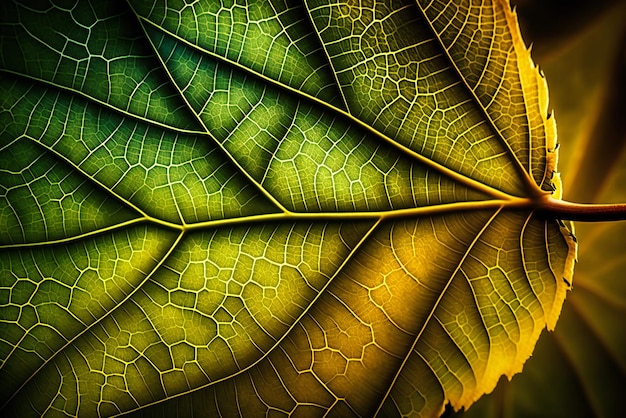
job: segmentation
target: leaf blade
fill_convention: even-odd
[[[190,13],[189,27],[178,21],[175,10],[136,4],[122,13],[98,7],[95,34],[117,33],[122,21],[135,24],[113,49],[132,75],[127,79],[117,67],[102,79],[121,90],[112,95],[73,84],[61,53],[50,57],[62,70],[40,72],[18,56],[1,62],[10,84],[33,82],[33,98],[15,106],[26,95],[10,94],[2,103],[5,117],[18,116],[52,157],[61,159],[86,183],[101,189],[130,218],[93,221],[90,226],[59,231],[36,242],[30,237],[14,238],[1,250],[3,257],[39,246],[75,245],[120,234],[144,224],[168,228],[175,237],[158,266],[117,305],[32,372],[7,407],[12,412],[87,414],[157,413],[177,409],[241,413],[259,407],[269,411],[326,411],[331,414],[366,415],[382,405],[391,412],[407,401],[427,415],[440,411],[444,402],[465,406],[494,385],[500,372],[514,372],[529,354],[539,329],[556,321],[566,286],[555,276],[570,276],[574,248],[567,232],[552,220],[542,223],[529,210],[539,186],[526,187],[529,172],[543,188],[555,159],[538,132],[535,157],[524,157],[524,146],[510,147],[494,120],[484,120],[490,106],[481,107],[446,59],[427,25],[417,5],[408,3],[378,20],[363,7],[349,24],[366,23],[381,32],[368,38],[373,50],[358,47],[367,59],[354,64],[375,78],[382,68],[381,90],[361,88],[350,74],[349,55],[332,49],[345,43],[353,54],[353,35],[327,29],[343,13],[340,6],[288,6],[275,2],[246,7],[209,5],[208,13],[182,6],[181,14]],[[420,348],[408,358],[428,358],[432,384],[401,396],[406,359],[414,346]],[[455,302],[460,299],[475,321],[492,316],[512,327],[486,335],[455,321],[463,314]],[[418,87],[387,97],[387,81],[401,85],[402,78],[392,72],[404,66],[380,61],[385,56],[408,60],[408,80]],[[520,300],[515,288],[526,280],[532,313],[522,321],[506,305]],[[492,273],[493,287],[475,285],[463,270],[472,259]],[[508,333],[503,339],[520,352],[493,349],[496,367],[488,361],[492,349],[474,350],[471,339],[494,340]],[[2,29],[3,39],[16,40],[16,30],[27,27],[12,4]],[[292,262],[300,246],[287,244],[292,239],[320,241],[313,251]],[[56,13],[77,15],[64,30],[69,40],[84,11],[52,8]],[[529,65],[531,88],[541,104],[543,82]],[[275,279],[284,282],[268,297],[257,283]],[[13,143],[21,126],[3,132],[2,143]],[[428,406],[419,406],[419,390],[430,391]],[[427,73],[422,79],[414,66],[425,57]],[[95,42],[80,50],[90,57],[102,43]],[[219,297],[198,302],[205,287]],[[140,80],[147,80],[154,97],[142,93]],[[437,274],[429,265],[436,260],[448,267]],[[398,293],[400,310],[388,303],[393,292]],[[537,117],[551,139],[544,112]],[[542,301],[534,287],[551,289]],[[396,115],[394,107],[403,100],[410,104]],[[487,294],[503,292],[492,301],[471,286]],[[449,353],[441,358],[436,347],[439,343]],[[8,279],[3,270],[2,289],[11,287]],[[200,285],[191,277],[217,280]],[[346,235],[338,231],[349,226],[357,231]],[[495,4],[509,18],[508,5]],[[518,322],[536,321],[538,326],[519,326]],[[524,246],[525,228],[534,231]],[[48,380],[56,383],[52,389],[41,389]],[[527,59],[525,47],[514,52]],[[28,35],[20,46],[38,38]],[[317,34],[299,32],[314,27]],[[394,266],[380,256],[389,254]]]

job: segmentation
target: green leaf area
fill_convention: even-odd
[[[107,416],[131,413],[148,416],[438,416],[447,404],[459,410],[494,388],[500,376],[518,373],[544,327],[553,328],[571,280],[575,243],[561,222],[534,214],[532,200],[557,189],[554,119],[548,115],[545,83],[533,66],[508,3],[501,0],[479,6],[420,1],[341,3],[314,0],[301,3],[281,1],[113,2],[60,0],[52,2],[2,1],[0,5],[0,402],[2,416]]]

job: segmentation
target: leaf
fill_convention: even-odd
[[[571,279],[576,244],[563,222],[535,213],[536,201],[552,191],[559,198],[554,119],[548,115],[546,86],[522,42],[514,12],[503,0],[481,7],[439,2],[377,2],[370,5],[313,1],[295,5],[277,1],[246,4],[207,2],[189,4],[130,2],[126,5],[82,1],[71,4],[1,3],[1,185],[0,285],[2,410],[5,415],[237,415],[439,415],[447,402],[459,410],[493,389],[500,376],[518,373],[544,327],[554,327]]]
[[[582,242],[575,286],[565,305],[554,333],[544,333],[539,340],[532,358],[525,364],[523,373],[514,377],[511,382],[501,381],[491,395],[482,398],[466,412],[458,415],[466,418],[477,417],[521,417],[542,415],[553,417],[611,417],[624,415],[625,407],[623,401],[623,389],[626,384],[626,342],[623,319],[626,312],[626,289],[624,285],[623,274],[626,261],[622,250],[626,235],[625,224],[577,225],[576,234]],[[622,185],[626,178],[626,161],[622,152],[621,160],[609,177],[609,188],[600,197],[604,202],[625,197]]]
[[[621,223],[576,225],[576,235],[580,239],[579,260],[574,288],[565,305],[554,333],[544,333],[540,338],[532,358],[525,364],[523,373],[514,377],[511,382],[501,381],[491,395],[482,398],[461,416],[468,418],[546,416],[555,417],[612,417],[624,415],[623,391],[626,386],[626,342],[623,319],[626,312],[626,289],[623,278],[625,225]],[[626,177],[626,137],[621,116],[625,108],[621,100],[626,86],[623,82],[626,8],[624,3],[613,7],[582,31],[573,33],[566,48],[562,47],[544,57],[546,77],[550,82],[552,99],[560,124],[559,134],[563,151],[568,150],[562,169],[564,180],[578,186],[567,193],[573,201],[617,202],[626,199],[623,186]],[[585,101],[572,101],[573,97],[586,97]]]

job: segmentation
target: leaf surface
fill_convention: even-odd
[[[571,279],[575,244],[565,224],[533,213],[535,198],[557,189],[554,119],[547,112],[547,90],[521,39],[515,15],[504,1],[466,7],[442,2],[375,2],[367,5],[314,1],[297,4],[274,1],[249,4],[206,2],[188,4],[132,2],[121,5],[81,1],[71,5],[4,2],[0,7],[1,171],[0,300],[2,335],[0,339],[1,407],[6,415],[170,415],[249,416],[277,414],[351,416],[439,415],[447,402],[455,408],[466,407],[495,386],[500,375],[517,373],[531,353],[542,328],[554,326]]]
[[[626,314],[626,289],[623,278],[625,260],[623,252],[625,232],[623,223],[576,224],[576,235],[580,241],[576,280],[553,333],[543,333],[532,356],[524,367],[523,373],[515,376],[510,383],[503,378],[493,393],[482,398],[461,416],[468,418],[546,416],[555,417],[611,417],[625,415],[623,393],[626,386],[626,342],[623,319]],[[626,132],[622,126],[623,105],[621,101],[626,87],[622,76],[626,62],[624,58],[626,5],[617,2],[598,19],[588,22],[583,31],[578,28],[565,37],[567,46],[555,49],[549,47],[543,59],[546,76],[550,82],[552,100],[560,121],[559,137],[567,156],[562,167],[564,180],[577,185],[566,193],[572,201],[619,202],[626,199],[623,186],[626,176]],[[571,99],[583,96],[588,98],[582,102]]]

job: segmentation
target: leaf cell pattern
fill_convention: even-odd
[[[20,416],[204,415],[211,416],[437,416],[448,403],[458,410],[493,389],[501,374],[518,373],[544,327],[553,328],[571,280],[575,243],[565,224],[534,214],[531,200],[557,189],[554,119],[548,115],[545,83],[532,64],[509,5],[502,0],[469,2],[351,1],[179,2],[156,0],[112,5],[107,2],[3,2],[0,6],[0,330],[1,414]]]

